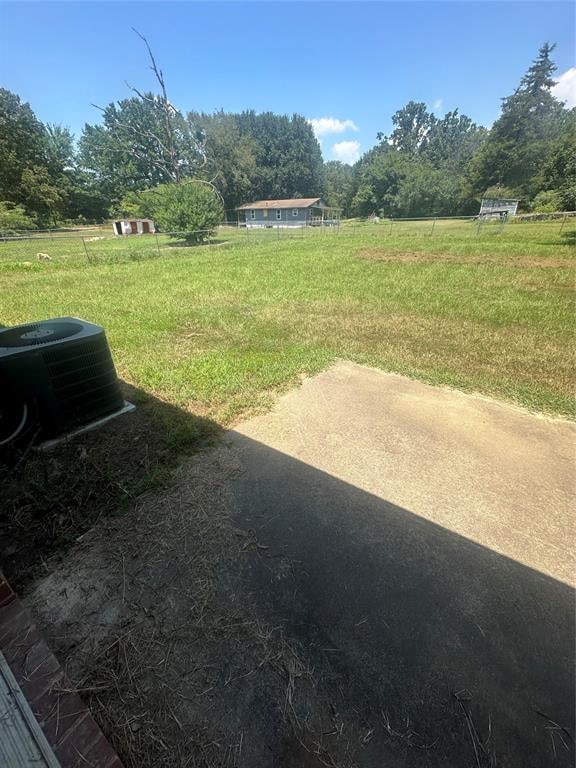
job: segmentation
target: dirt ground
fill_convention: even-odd
[[[574,424],[540,418],[513,407],[341,362],[282,398],[273,410],[224,435],[215,446],[182,463],[169,490],[150,491],[115,517],[102,518],[62,560],[52,559],[26,596],[50,642],[128,766],[233,766],[253,768],[424,766],[541,768],[573,765],[574,751]]]

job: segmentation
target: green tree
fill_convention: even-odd
[[[61,216],[65,219],[79,222],[90,221],[101,221],[109,216],[110,201],[99,187],[95,174],[82,169],[79,165],[75,145],[74,135],[68,128],[58,124],[46,124],[48,163],[53,179],[61,198],[60,208]]]
[[[413,156],[424,153],[427,147],[430,132],[436,122],[435,116],[428,111],[426,105],[421,102],[410,101],[406,106],[396,112],[392,117],[392,121],[395,127],[389,138],[380,133],[376,136],[380,140],[386,141],[394,148],[408,155]]]
[[[24,207],[26,214],[39,224],[45,226],[54,226],[62,219],[79,217],[94,219],[96,212],[92,204],[96,198],[94,190],[88,190],[85,176],[77,170],[73,135],[67,128],[57,125],[44,125],[37,119],[29,105],[21,103],[18,96],[4,89],[0,89],[0,198]],[[97,217],[101,218],[103,205],[99,204]]]
[[[290,117],[269,112],[257,114],[253,111],[247,111],[235,116],[241,136],[250,138],[253,142],[255,166],[252,181],[252,197],[260,199],[265,199],[320,196],[323,189],[323,162],[320,147],[311,126],[303,116],[295,114]]]
[[[488,133],[486,129],[476,124],[466,115],[459,114],[459,109],[449,112],[441,119],[435,119],[428,134],[424,155],[436,168],[441,168],[456,172],[464,172],[471,159],[485,140]]]
[[[21,102],[18,96],[5,89],[0,89],[0,198],[24,206],[27,213],[38,219],[40,224],[54,224],[61,214],[64,196],[57,182],[62,169],[57,157],[50,154],[49,135],[41,122],[37,119],[29,105]]]
[[[576,209],[576,107],[570,111],[571,119],[571,127],[552,145],[548,161],[544,166],[540,175],[540,180],[543,190],[547,192],[554,192],[558,210],[571,211]]]
[[[541,168],[549,161],[553,147],[568,125],[568,112],[549,90],[554,83],[552,76],[556,68],[550,57],[555,46],[545,43],[540,49],[537,57],[522,78],[518,87],[512,95],[503,99],[502,114],[494,124],[488,137],[472,161],[470,169],[470,177],[473,185],[478,191],[495,184],[502,184],[517,190],[519,196],[529,200],[539,191],[541,182],[540,177]]]
[[[156,186],[160,184],[178,183],[197,174],[199,168],[205,164],[204,139],[202,132],[196,129],[169,100],[163,71],[158,67],[147,38],[132,28],[135,33],[145,44],[150,61],[150,68],[154,74],[159,87],[159,93],[143,92],[134,87],[128,86],[136,96],[111,104],[102,109],[103,125],[95,126],[86,125],[80,143],[80,154],[83,167],[98,173],[103,188],[118,202],[127,191]]]
[[[22,188],[22,174],[27,169],[46,166],[46,151],[45,130],[34,114],[29,104],[21,102],[17,95],[0,87],[0,199],[22,204],[26,195]]]
[[[198,113],[190,113],[187,118],[202,130],[206,138],[205,142],[206,164],[201,172],[202,178],[209,180],[216,186],[223,198],[228,218],[234,217],[234,209],[251,198],[253,181],[256,172],[255,143],[249,136],[241,134],[236,115],[219,111],[212,114]]]
[[[35,219],[26,213],[24,206],[7,201],[0,201],[0,233],[5,234],[13,232],[17,230],[29,230],[37,228]]]
[[[77,167],[66,169],[62,182],[64,186],[65,198],[65,215],[67,219],[79,222],[102,222],[111,216],[111,200],[105,193],[94,174]]]
[[[181,182],[162,185],[138,192],[128,193],[122,204],[125,212],[131,215],[153,219],[159,230],[175,237],[182,237],[191,243],[203,241],[216,226],[222,221],[223,211],[222,201],[210,184],[199,180],[189,180]]]
[[[447,113],[441,120],[428,111],[424,103],[411,101],[391,118],[395,128],[389,138],[379,132],[380,145],[358,165],[358,187],[354,203],[355,209],[365,211],[371,206],[387,215],[402,216],[452,215],[468,213],[478,207],[466,173],[471,158],[485,139],[487,130],[478,126],[468,117],[460,114],[458,109]]]
[[[22,173],[20,187],[26,209],[35,212],[41,224],[56,226],[63,213],[65,197],[62,187],[57,184],[57,179],[51,178],[48,168],[35,166],[31,168],[26,168]]]
[[[381,145],[365,155],[358,164],[358,188],[352,203],[353,212],[362,217],[375,212],[394,217],[446,216],[471,212],[477,205],[463,176],[449,173],[444,169],[435,168],[429,160],[411,156],[388,145]]]
[[[346,217],[350,215],[352,199],[355,193],[355,172],[352,166],[336,161],[330,161],[324,164],[324,197],[327,204],[341,209],[342,216]]]
[[[45,125],[45,140],[48,162],[52,164],[57,172],[74,167],[76,160],[74,144],[74,136],[68,127],[57,124],[51,124],[49,123]]]
[[[80,162],[83,168],[95,172],[105,193],[112,199],[119,200],[127,191],[157,186],[162,183],[176,182],[194,175],[203,163],[202,136],[176,109],[171,115],[172,143],[167,146],[165,136],[165,117],[161,100],[151,92],[110,104],[102,110],[103,120],[101,125],[85,125],[79,144]]]
[[[387,216],[396,216],[407,215],[400,201],[401,192],[411,162],[410,158],[391,146],[381,145],[368,152],[359,162],[357,167],[358,181],[358,187],[351,205],[353,213],[358,216],[367,216],[373,213],[378,213]]]
[[[531,208],[532,211],[536,213],[550,213],[560,211],[562,207],[562,205],[559,194],[556,190],[550,190],[548,191],[542,191],[537,194],[534,199]]]

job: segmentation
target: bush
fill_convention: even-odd
[[[152,218],[158,230],[179,237],[183,235],[188,242],[202,242],[221,221],[223,217],[223,209],[220,199],[210,186],[201,182],[192,180],[174,184],[167,184],[127,195],[122,204],[126,212],[136,216]]]
[[[29,230],[37,228],[36,220],[30,216],[26,212],[23,206],[6,201],[0,201],[0,233],[4,234],[8,234],[12,233],[16,230]]]
[[[536,213],[552,213],[560,211],[562,208],[562,204],[558,192],[554,190],[547,191],[540,191],[535,197],[532,203],[531,210]]]

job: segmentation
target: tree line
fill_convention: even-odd
[[[378,215],[400,217],[463,215],[477,213],[480,198],[485,195],[520,198],[523,209],[541,211],[576,209],[576,109],[568,109],[551,94],[556,67],[551,57],[554,45],[543,45],[513,94],[502,99],[501,114],[490,129],[480,126],[457,109],[437,118],[423,103],[410,101],[392,116],[393,132],[376,136],[377,143],[352,166],[322,159],[321,149],[307,118],[252,111],[183,114],[169,102],[163,77],[148,49],[160,87],[158,93],[137,91],[125,99],[102,108],[100,123],[86,125],[77,140],[65,126],[41,123],[29,105],[7,89],[0,89],[0,230],[56,226],[64,222],[95,222],[121,215],[151,215],[163,221],[164,227],[199,228],[250,200],[320,196],[348,216]]]

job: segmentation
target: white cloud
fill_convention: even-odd
[[[356,162],[360,156],[360,142],[356,141],[343,141],[335,144],[332,147],[332,153],[335,159],[350,165]]]
[[[324,117],[320,118],[312,118],[307,121],[312,125],[316,138],[331,133],[342,133],[348,130],[357,132],[359,129],[353,121],[348,119],[344,120],[340,120],[332,117]]]
[[[433,111],[438,112],[442,111],[443,105],[443,100],[444,99],[440,98],[436,100],[435,100],[433,104]]]
[[[561,101],[566,102],[566,107],[571,108],[576,106],[576,67],[572,67],[562,74],[551,90],[552,94]]]

